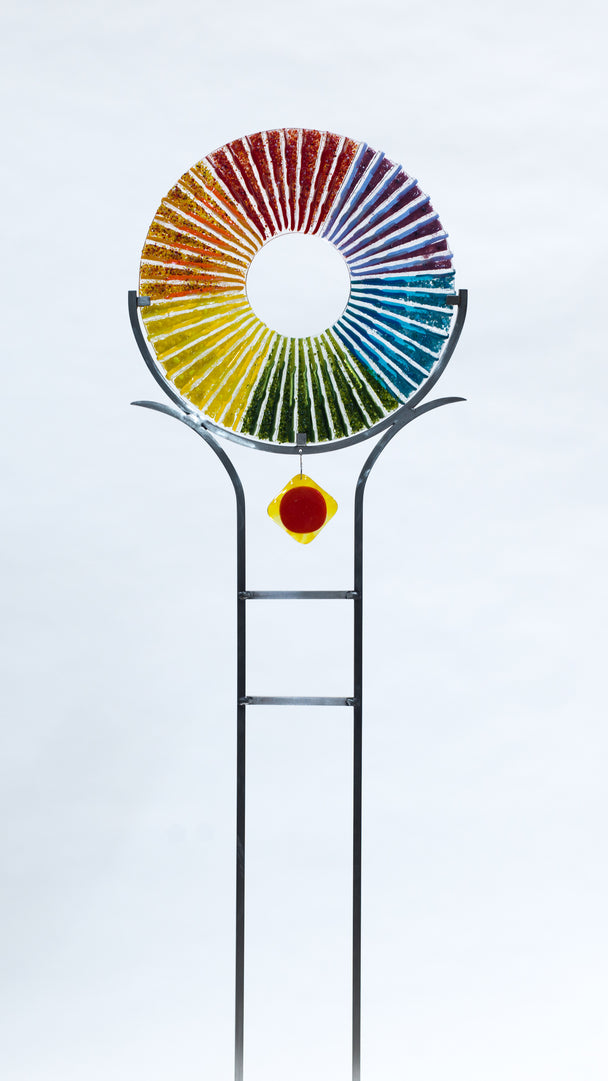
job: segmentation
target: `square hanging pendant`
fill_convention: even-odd
[[[268,515],[291,536],[298,542],[306,544],[313,540],[336,513],[338,506],[337,502],[313,480],[304,474],[298,474],[291,479],[268,507]]]

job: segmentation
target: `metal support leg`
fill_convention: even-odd
[[[363,564],[362,557],[363,503],[362,498],[355,498],[354,543],[354,653],[353,657],[354,685],[353,691],[355,702],[353,710],[353,890],[352,913],[352,1081],[360,1081],[361,1035],[361,889],[362,867],[362,646],[363,624]]]
[[[361,858],[362,836],[362,708],[359,700],[353,711],[353,900],[352,923],[352,1081],[360,1081],[361,1029]]]
[[[352,924],[352,1081],[360,1081],[361,1075],[361,930],[362,828],[362,707],[363,615],[363,507],[365,487],[372,468],[386,446],[402,428],[424,413],[457,399],[442,399],[420,406],[417,410],[403,411],[399,419],[377,443],[362,467],[355,489],[354,523],[354,638],[353,779],[353,901]]]
[[[244,595],[246,579],[246,556],[245,503],[237,496],[237,796],[236,819],[236,905],[235,998],[235,1081],[243,1081],[244,1061],[244,955],[245,933],[245,825],[246,803],[246,706],[243,700],[246,689],[246,600]]]
[[[245,874],[245,775],[246,753],[246,705],[239,705],[237,712],[237,805],[236,828],[236,945],[235,968],[235,1081],[243,1081],[244,1041],[244,960]]]

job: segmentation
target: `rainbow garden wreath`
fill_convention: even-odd
[[[362,142],[313,129],[272,129],[232,141],[199,161],[180,178],[161,203],[148,232],[142,254],[139,289],[150,305],[140,308],[147,335],[161,368],[188,407],[221,428],[269,444],[296,444],[296,433],[305,433],[308,443],[332,442],[369,430],[415,396],[440,362],[453,317],[454,276],[447,235],[428,198],[403,168]],[[314,235],[332,244],[344,257],[350,276],[350,296],[338,321],[314,337],[288,337],[265,325],[253,311],[247,296],[247,272],[257,252],[274,237],[291,232]]]

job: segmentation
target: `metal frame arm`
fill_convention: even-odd
[[[183,423],[203,439],[218,457],[230,478],[236,496],[237,524],[237,795],[236,818],[236,936],[235,959],[235,1081],[242,1081],[244,1056],[244,953],[245,913],[245,818],[246,782],[246,603],[245,589],[246,583],[246,512],[244,490],[238,473],[230,458],[209,432],[200,424],[195,416],[184,412],[182,408],[175,409],[162,403],[147,401],[138,401],[131,404],[165,414]]]
[[[384,449],[402,428],[424,414],[442,406],[465,400],[457,397],[448,397],[429,402],[416,408],[406,408],[397,415],[391,427],[376,444],[360,471],[355,492],[354,517],[354,651],[353,661],[354,675],[353,700],[353,841],[352,950],[352,1081],[360,1081],[361,1041],[361,889],[362,867],[362,705],[363,629],[363,503],[366,484],[372,469]]]

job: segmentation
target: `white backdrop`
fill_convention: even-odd
[[[459,286],[470,289],[470,314],[460,346],[436,391],[468,399],[417,422],[392,443],[369,480],[366,515],[363,1078],[454,1081],[606,1081],[607,961],[605,630],[605,235],[606,136],[601,109],[606,19],[600,1],[407,4],[400,0],[225,3],[106,0],[101,6],[7,0],[3,31],[5,327],[3,595],[7,614],[1,757],[2,866],[1,1069],[6,1081],[227,1081],[232,1075],[235,604],[233,495],[219,463],[185,428],[129,406],[131,399],[159,396],[132,341],[125,308],[145,234],[161,196],[190,163],[234,137],[276,125],[316,126],[366,140],[418,177],[450,232]],[[246,1081],[348,1081],[349,1071],[350,712],[261,709],[251,715],[249,746]],[[310,459],[309,472],[340,501],[340,513],[311,547],[297,546],[268,520],[264,508],[294,471],[285,457],[237,452],[250,504],[249,588],[351,586],[349,498],[361,450]],[[348,694],[348,614],[341,605],[255,608],[249,693]]]

